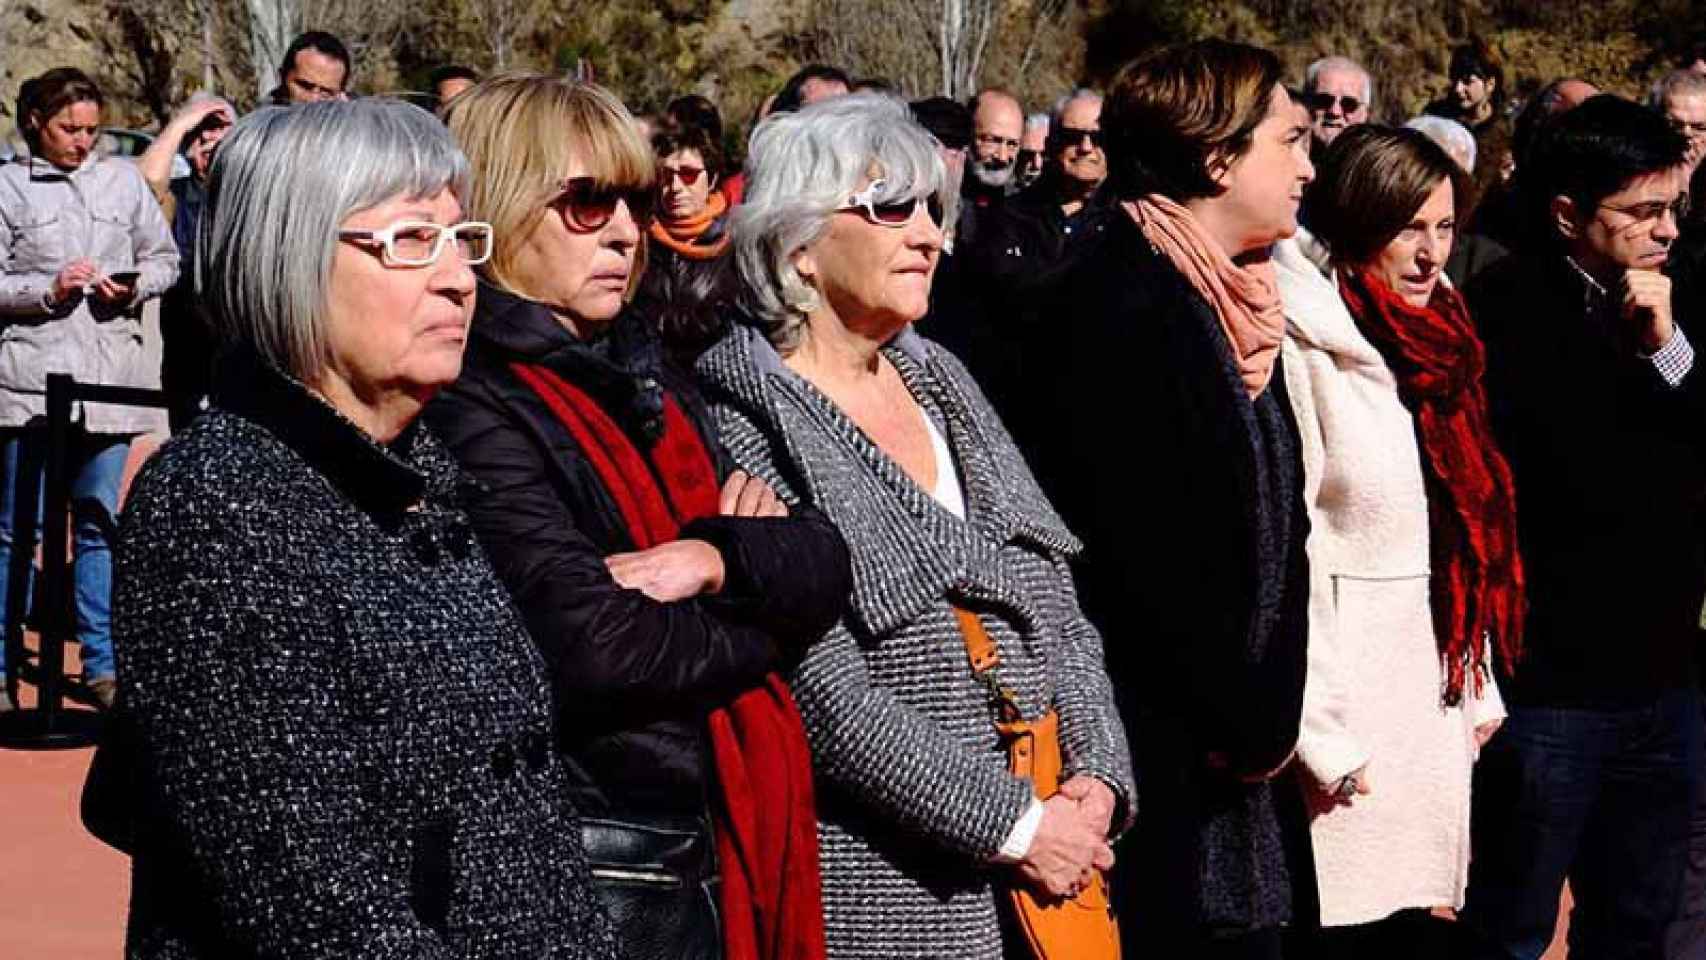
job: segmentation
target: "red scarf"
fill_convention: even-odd
[[[1444,703],[1460,703],[1467,672],[1473,675],[1474,692],[1479,696],[1487,669],[1485,636],[1490,638],[1507,670],[1520,658],[1524,592],[1523,568],[1518,550],[1514,490],[1510,469],[1497,447],[1488,420],[1482,376],[1486,357],[1459,292],[1442,283],[1436,287],[1427,308],[1414,308],[1364,268],[1340,267],[1339,289],[1352,317],[1396,375],[1400,399],[1414,416],[1428,492],[1432,606],[1446,680]]]
[[[822,960],[825,950],[811,765],[803,724],[785,684],[773,673],[764,684],[739,695],[729,706],[711,712],[708,723],[721,793],[712,802],[717,831],[725,954],[728,960]],[[546,404],[577,441],[615,501],[637,549],[643,550],[676,538],[686,522],[719,513],[719,487],[712,461],[694,426],[673,397],[664,395],[664,433],[647,457],[588,395],[545,367],[517,364],[511,368]]]

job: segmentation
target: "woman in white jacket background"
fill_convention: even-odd
[[[1438,146],[1414,131],[1365,126],[1343,134],[1323,158],[1306,204],[1312,227],[1333,253],[1326,276],[1290,241],[1277,245],[1274,256],[1287,322],[1284,369],[1302,443],[1310,532],[1311,601],[1308,670],[1298,757],[1310,807],[1323,928],[1306,936],[1303,957],[1450,957],[1451,925],[1429,911],[1463,904],[1470,853],[1470,791],[1474,759],[1505,714],[1491,670],[1493,656],[1515,658],[1520,640],[1521,568],[1515,545],[1515,507],[1509,472],[1491,437],[1481,385],[1482,351],[1459,294],[1444,281],[1443,268],[1451,248],[1462,173]]]

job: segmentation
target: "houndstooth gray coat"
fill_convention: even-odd
[[[968,511],[964,522],[938,505],[821,393],[786,367],[770,344],[750,328],[738,326],[701,358],[698,369],[728,451],[742,468],[768,481],[786,501],[813,503],[838,526],[852,552],[854,589],[848,614],[807,655],[791,679],[813,749],[817,777],[824,906],[830,956],[837,958],[1000,958],[1002,951],[992,880],[1012,873],[989,863],[1028,804],[1030,784],[1008,773],[986,693],[972,673],[951,603],[978,610],[1001,655],[1000,681],[1015,692],[1028,719],[1058,709],[1066,777],[1084,772],[1106,782],[1119,798],[1115,827],[1130,824],[1135,794],[1128,747],[1104,665],[1100,635],[1081,615],[1066,562],[1080,547],[1045,499],[992,409],[956,358],[908,330],[884,351],[914,396],[941,428],[958,463]]]

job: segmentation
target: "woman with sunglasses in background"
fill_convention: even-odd
[[[638,281],[657,172],[653,155],[618,99],[598,86],[542,76],[506,74],[459,94],[444,118],[474,167],[469,213],[492,223],[497,241],[483,267],[462,377],[428,410],[428,418],[475,482],[464,490],[470,519],[550,666],[557,700],[557,750],[566,758],[593,875],[628,960],[698,958],[810,957],[822,952],[809,760],[798,714],[774,671],[826,631],[840,614],[850,587],[846,549],[832,525],[811,510],[787,510],[765,484],[730,468],[691,380],[674,367],[652,322],[625,303]]]
[[[729,199],[719,188],[723,170],[723,152],[708,130],[687,124],[655,135],[651,142],[658,161],[657,210],[649,229],[648,262],[636,301],[658,326],[668,346],[688,363],[722,334],[727,271],[724,256],[729,247],[728,224]]]
[[[1019,886],[1048,899],[1101,888],[1097,874],[1111,867],[1110,839],[1128,824],[1135,806],[1129,754],[1102,659],[1100,636],[1078,609],[1066,563],[1079,548],[1040,491],[995,413],[957,359],[909,327],[924,313],[942,245],[940,193],[947,173],[936,143],[896,99],[857,93],[768,118],[750,140],[746,193],[731,229],[747,318],[701,357],[697,369],[738,465],[769,482],[793,510],[816,504],[840,528],[853,555],[853,603],[831,634],[809,650],[791,679],[811,740],[819,779],[824,911],[830,957],[942,957],[999,959],[1005,954],[997,900]],[[1057,725],[1064,785],[1039,799],[1029,780],[1013,772],[998,720]],[[990,694],[999,687],[1011,712],[997,715]]]

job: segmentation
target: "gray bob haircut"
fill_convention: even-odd
[[[905,102],[883,93],[859,93],[820,101],[795,112],[775,113],[760,124],[751,137],[745,169],[746,187],[743,202],[733,212],[730,230],[746,308],[776,346],[785,353],[797,345],[804,317],[819,306],[818,293],[794,268],[793,256],[821,236],[834,212],[867,183],[880,177],[885,183],[875,200],[878,204],[941,193],[948,175],[935,139],[912,119]]]
[[[261,108],[238,121],[216,151],[197,243],[195,284],[216,335],[227,344],[245,345],[298,380],[311,383],[319,377],[327,356],[325,318],[339,227],[349,216],[397,197],[430,198],[448,187],[461,201],[469,188],[469,164],[441,122],[426,110],[398,100],[364,99]]]

